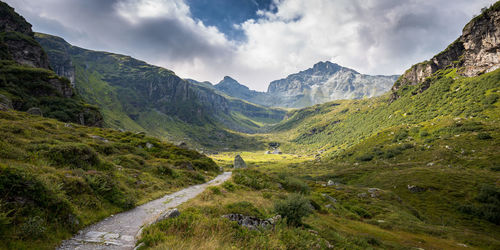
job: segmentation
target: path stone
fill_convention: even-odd
[[[189,200],[195,197],[202,192],[209,186],[221,184],[231,177],[231,172],[225,172],[214,179],[206,183],[192,186],[150,202],[147,203],[125,212],[111,216],[101,221],[82,230],[72,238],[63,242],[58,249],[65,250],[69,249],[84,250],[99,250],[103,249],[119,250],[134,249],[136,242],[136,237],[140,235],[140,231],[143,225],[148,225],[155,221],[166,210],[172,209]]]

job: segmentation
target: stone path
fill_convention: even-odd
[[[225,172],[214,179],[206,183],[192,186],[147,203],[125,212],[111,216],[101,221],[82,230],[72,238],[63,242],[58,249],[64,250],[69,249],[90,249],[94,250],[99,249],[131,249],[135,248],[136,238],[142,226],[152,222],[164,211],[175,207],[193,198],[205,190],[208,186],[221,184],[231,177],[231,172]]]

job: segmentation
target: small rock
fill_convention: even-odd
[[[180,167],[191,171],[195,170],[194,167],[191,162],[184,162],[179,165]]]
[[[146,146],[147,149],[151,149],[153,146],[153,144],[152,144],[148,142],[147,142],[145,146]]]
[[[186,143],[182,141],[178,143],[177,146],[181,148],[187,149],[188,147],[187,143]]]
[[[308,232],[313,234],[318,235],[318,232],[314,230],[310,229],[308,229]]]
[[[65,123],[64,126],[65,127],[69,128],[73,128],[73,126],[69,123]]]
[[[136,132],[136,135],[140,135],[145,136],[146,134],[146,133],[142,131],[140,132]]]
[[[378,223],[385,223],[385,221],[383,220],[377,220]]]
[[[327,186],[333,186],[333,185],[337,186],[340,184],[331,180],[329,180],[327,184]]]
[[[43,114],[40,108],[34,107],[30,108],[27,110],[27,114],[28,113],[32,115],[43,116]]]
[[[337,203],[337,201],[334,197],[330,197],[332,196],[325,194],[323,194],[321,195],[330,201],[334,203]]]
[[[324,206],[326,207],[324,208],[330,208],[334,209],[334,206],[332,204],[328,204]]]
[[[233,165],[235,169],[244,168],[248,167],[247,166],[245,162],[240,155],[236,155],[234,161],[234,165]]]
[[[281,150],[278,148],[277,148],[271,153],[274,154],[282,154]]]
[[[422,192],[426,190],[425,188],[414,185],[407,185],[408,190],[413,193]]]
[[[368,196],[367,193],[366,193],[362,192],[364,193],[359,193],[357,196],[360,198],[366,198]]]
[[[271,154],[271,152],[270,151],[266,151],[265,154]]]
[[[107,139],[100,136],[94,135],[90,135],[90,137],[94,139],[99,140],[105,143],[109,143],[109,139],[108,141]]]
[[[433,162],[430,162],[426,165],[428,166],[432,166],[436,163]]]

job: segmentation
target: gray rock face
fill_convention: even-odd
[[[228,214],[221,217],[226,218],[232,221],[237,221],[240,226],[243,226],[253,230],[264,229],[270,228],[271,227],[275,225],[281,218],[280,214],[275,216],[274,217],[263,220],[252,216],[247,216],[240,214]]]
[[[3,42],[13,60],[20,64],[33,67],[49,69],[49,63],[46,55],[42,48],[34,39],[34,34],[29,23],[21,16],[15,12],[13,8],[2,2],[0,2],[0,32],[3,33]]]
[[[374,76],[361,74],[354,70],[326,61],[328,62],[320,62],[316,64],[311,68],[288,76],[287,78],[271,82],[268,88],[268,93],[280,97],[278,101],[284,103],[284,107],[289,107],[300,108],[339,99],[357,99],[365,97],[371,97],[380,95],[388,91],[397,79],[398,76]]]
[[[228,95],[239,98],[258,104],[266,106],[301,108],[340,99],[356,99],[380,95],[390,90],[398,76],[373,76],[361,74],[353,70],[327,61],[317,63],[311,68],[270,83],[267,92],[259,92],[251,90],[247,87],[239,83],[235,80],[227,76],[214,87]]]
[[[244,168],[248,167],[247,166],[245,162],[240,155],[236,155],[234,160],[234,164],[233,165],[235,169]]]
[[[462,35],[446,49],[429,60],[415,65],[405,72],[392,88],[394,92],[406,85],[415,85],[424,83],[420,92],[425,91],[429,86],[425,84],[425,79],[440,69],[444,69],[450,67],[458,69],[458,73],[464,76],[470,77],[493,71],[500,68],[500,11],[497,6],[497,11],[493,8],[486,11],[482,14],[471,21],[464,27]],[[399,98],[395,92],[392,99]]]

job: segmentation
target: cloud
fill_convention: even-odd
[[[6,0],[34,25],[34,30],[61,36],[73,44],[81,47],[130,55],[142,60],[174,70],[179,76],[217,82],[225,75],[230,75],[253,89],[265,90],[269,82],[310,67],[319,60],[329,60],[368,74],[399,74],[413,64],[429,58],[443,49],[460,35],[462,27],[483,7],[494,2],[493,0],[455,0],[451,3],[447,0],[422,1],[410,0],[275,0],[270,10],[259,10],[257,17],[234,25],[244,33],[245,40],[233,41],[215,27],[207,25],[192,15],[187,0]]]

